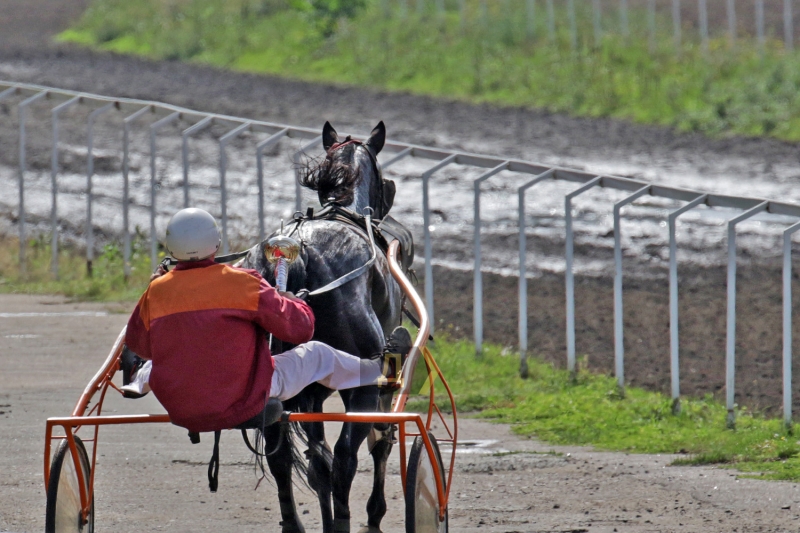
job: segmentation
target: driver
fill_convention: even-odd
[[[314,332],[314,315],[309,305],[291,293],[277,291],[255,271],[216,263],[213,258],[220,246],[220,233],[213,217],[203,209],[189,208],[177,212],[167,224],[166,248],[179,263],[171,272],[159,270],[140,299],[128,322],[126,337],[127,350],[123,353],[122,368],[127,391],[146,393],[148,385],[169,414],[172,422],[196,433],[239,427],[261,427],[267,418],[275,419],[275,402],[269,398],[289,399],[314,382],[335,390],[371,385],[399,387],[399,372],[411,346],[411,337],[404,327],[396,327],[384,352],[371,359],[361,359],[311,339]],[[267,332],[297,347],[279,354],[271,354]]]

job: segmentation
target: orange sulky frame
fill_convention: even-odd
[[[419,330],[402,372],[402,385],[390,413],[290,413],[289,420],[293,422],[322,422],[389,423],[398,425],[401,463],[401,483],[405,492],[406,472],[406,436],[420,436],[432,463],[440,507],[439,518],[444,521],[454,468],[457,439],[457,415],[454,397],[441,371],[425,345],[430,331],[430,323],[422,301],[396,261],[399,246],[397,241],[392,241],[387,254],[390,271],[414,307],[420,320]],[[84,426],[94,426],[94,437],[84,441],[93,443],[91,460],[90,477],[87,484],[81,468],[76,469],[79,484],[83,518],[87,518],[93,497],[94,479],[99,427],[103,425],[110,425],[171,422],[167,414],[156,414],[101,416],[102,407],[108,387],[119,390],[112,380],[119,367],[119,361],[124,343],[125,333],[124,327],[101,368],[83,391],[70,417],[49,418],[46,423],[44,458],[44,475],[45,487],[49,485],[51,444],[52,440],[66,438],[74,464],[80,464],[74,436]],[[415,367],[420,355],[425,360],[430,388],[428,413],[424,422],[421,414],[403,412],[409,396]],[[453,444],[446,482],[434,461],[435,455],[429,434],[434,414],[441,420],[447,432],[447,438],[436,439]],[[446,389],[453,416],[452,427],[444,417],[434,399],[434,381],[437,376]],[[87,408],[94,395],[100,391],[99,401],[86,413]],[[64,436],[53,436],[53,430],[57,425],[63,429]],[[406,432],[406,423],[416,423],[416,432]]]

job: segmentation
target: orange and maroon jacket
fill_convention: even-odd
[[[256,272],[214,263],[213,259],[194,262],[180,262],[174,270],[153,281],[141,298],[129,320],[126,336],[126,345],[142,358],[153,360],[149,383],[155,395],[168,412],[173,423],[196,432],[231,428],[253,417],[263,409],[270,387],[274,367],[266,331],[291,344],[300,344],[311,339],[314,329],[314,314],[305,302],[284,298]]]

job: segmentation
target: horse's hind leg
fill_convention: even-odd
[[[333,455],[325,439],[323,423],[310,423],[302,425],[308,439],[308,482],[311,489],[315,491],[319,500],[323,533],[334,533],[334,523],[331,499],[331,475]]]
[[[370,452],[374,462],[374,475],[372,492],[367,503],[368,527],[358,533],[379,533],[381,520],[385,516],[387,508],[385,496],[385,485],[387,461],[394,443],[393,424],[375,423],[370,438]],[[379,412],[390,412],[393,391],[388,391],[380,394],[379,407]]]
[[[281,424],[274,424],[268,427],[264,433],[265,441],[265,451],[267,455],[267,462],[270,470],[276,481],[282,521],[281,522],[281,533],[306,533],[297,513],[293,494],[292,479],[293,458],[291,450],[291,433],[289,429]]]
[[[372,424],[358,423],[345,423],[343,427],[339,438],[334,448],[334,454],[332,484],[332,490],[334,509],[334,532],[339,533],[350,533],[350,516],[349,497],[352,483],[357,471],[358,461],[358,450],[372,429]],[[374,412],[378,406],[378,396],[377,387],[371,386],[339,391],[347,412]]]

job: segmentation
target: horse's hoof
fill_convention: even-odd
[[[362,527],[358,532],[359,533],[382,533],[382,530],[373,526]]]
[[[290,523],[286,521],[280,521],[281,529],[281,533],[305,533],[304,528],[301,523],[297,522]]]

